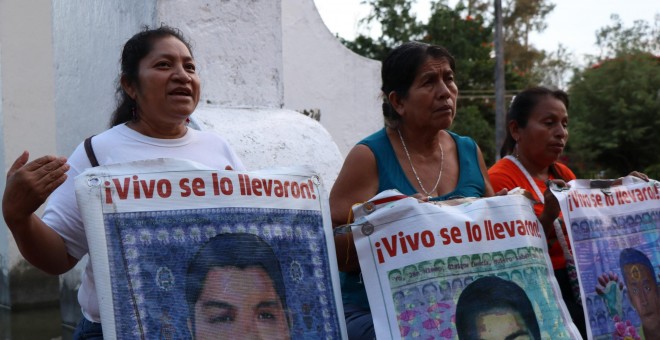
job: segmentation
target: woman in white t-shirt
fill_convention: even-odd
[[[112,128],[94,137],[86,148],[82,142],[69,158],[45,156],[29,162],[29,153],[25,150],[9,169],[2,207],[5,220],[15,239],[21,253],[31,264],[50,274],[57,275],[67,272],[89,251],[83,225],[74,192],[74,178],[88,167],[155,158],[177,158],[195,161],[214,168],[243,170],[243,165],[224,139],[214,133],[197,131],[187,127],[190,115],[197,105],[200,97],[200,81],[189,44],[178,30],[164,26],[154,29],[146,29],[129,39],[123,49],[121,61],[121,74],[117,90],[119,102],[111,120]],[[93,277],[93,269],[90,261],[85,269],[78,295],[83,315],[74,335],[75,339],[102,339],[99,309]],[[33,213],[50,197],[42,219]]]

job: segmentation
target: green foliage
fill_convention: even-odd
[[[608,177],[616,177],[627,174],[633,170],[657,172],[660,167],[660,154],[657,149],[660,144],[660,85],[660,58],[648,53],[617,51],[618,57],[603,62],[585,70],[574,79],[570,92],[572,102],[570,109],[570,140],[568,154],[572,166],[582,177],[592,177],[595,172],[603,170]]]
[[[460,2],[454,10],[443,3],[435,3],[432,8],[432,13],[425,27],[424,42],[444,46],[456,56],[456,80],[460,91],[457,110],[458,115],[453,128],[457,133],[473,137],[482,150],[486,163],[490,164],[494,163],[496,151],[494,129],[494,92],[493,88],[494,78],[495,59],[491,57],[493,46],[493,25],[486,23],[484,18],[479,12],[478,8],[468,9]],[[508,75],[511,80],[518,77],[509,71]],[[472,5],[476,5],[476,1],[472,1]],[[470,12],[474,15],[464,15]]]
[[[461,108],[458,113],[451,130],[459,134],[472,137],[478,144],[482,152],[486,164],[493,164],[495,161],[496,148],[494,130],[491,123],[486,120],[480,112],[480,108],[473,105],[469,105]]]
[[[462,17],[459,11],[453,10],[445,5],[435,4],[428,22],[425,26],[426,35],[424,37],[425,42],[446,47],[456,57],[457,83],[460,90],[479,90],[492,88],[493,76],[495,61],[490,56],[492,48],[492,27],[484,23],[484,19],[480,16],[472,17]]]
[[[544,20],[546,15],[550,13],[554,9],[555,5],[545,0],[505,0],[503,6],[503,21],[506,31],[507,41],[518,40],[527,43],[529,34],[534,31],[542,32],[547,26]]]
[[[545,54],[545,56],[541,62],[537,64],[535,72],[539,75],[540,83],[545,86],[562,89],[566,89],[568,86],[567,80],[570,79],[570,74],[577,72],[571,61],[573,58],[573,54],[567,50],[565,46],[559,44],[558,49],[554,51]]]
[[[656,55],[660,54],[660,15],[656,15],[653,27],[647,22],[643,20],[636,20],[631,27],[624,27],[619,15],[611,15],[612,24],[597,31],[596,36],[596,44],[600,47],[601,51],[600,59],[611,58],[616,57],[620,54],[627,54],[637,52],[647,52]]]
[[[460,133],[473,137],[481,147],[488,165],[493,163],[496,150],[494,143],[494,76],[495,60],[493,56],[493,34],[494,36],[492,1],[486,0],[460,0],[454,8],[449,7],[447,0],[440,0],[432,3],[431,14],[427,23],[420,23],[411,12],[411,6],[414,0],[364,0],[372,9],[370,16],[361,20],[362,25],[380,24],[382,35],[376,38],[360,35],[353,41],[341,40],[344,44],[358,54],[381,61],[395,47],[406,41],[417,40],[446,47],[456,58],[456,77],[459,88],[458,117],[455,128]],[[529,70],[544,55],[530,47],[526,40],[529,33],[544,28],[543,18],[554,6],[546,4],[545,0],[510,0],[505,6],[510,10],[503,12],[511,26],[507,28],[507,44],[515,44],[516,48],[509,51],[505,74],[507,88],[520,89],[532,84],[539,77]],[[537,58],[528,62],[528,58]]]
[[[556,51],[548,52],[535,49],[529,42],[530,33],[543,31],[546,27],[545,18],[555,7],[549,0],[504,0],[503,5],[504,34],[505,38],[506,86],[510,93],[529,86],[541,84],[565,89],[568,73],[575,73],[571,85],[570,130],[571,140],[566,151],[568,163],[581,178],[593,178],[602,173],[607,177],[617,177],[635,170],[646,171],[652,178],[660,178],[660,154],[656,151],[660,142],[660,69],[660,22],[660,15],[652,25],[638,20],[630,27],[624,27],[618,16],[612,16],[612,23],[598,31],[596,35],[601,51],[597,66],[579,71],[571,64],[572,54],[560,45]],[[459,92],[458,115],[453,127],[457,133],[472,136],[481,147],[487,164],[493,164],[496,147],[494,143],[494,96],[493,19],[492,0],[459,0],[454,8],[449,7],[447,0],[438,0],[433,3],[428,23],[419,23],[410,10],[415,0],[363,0],[372,7],[371,15],[361,21],[364,25],[379,24],[383,34],[377,38],[361,35],[354,40],[342,42],[357,53],[380,61],[396,46],[404,42],[414,40],[445,46],[456,56]]]
[[[364,0],[372,9],[370,15],[360,20],[360,24],[368,28],[373,24],[378,24],[382,34],[376,38],[361,34],[351,41],[341,39],[343,44],[360,55],[381,61],[395,47],[406,41],[421,41],[444,46],[456,56],[461,90],[487,90],[494,97],[493,83],[494,65],[495,61],[492,57],[494,26],[492,12],[492,2],[485,0],[460,0],[454,8],[449,7],[447,0],[432,1],[431,15],[427,23],[419,22],[411,12],[411,7],[415,0]],[[532,68],[542,62],[545,55],[531,46],[527,41],[530,33],[543,30],[545,26],[544,18],[555,7],[546,0],[507,0],[504,5],[506,73],[507,88],[520,89],[539,82],[541,77],[538,73],[533,72]],[[546,68],[553,66],[549,64]]]
[[[403,42],[421,40],[423,29],[422,24],[416,20],[415,16],[411,14],[411,6],[414,1],[408,0],[364,0],[363,3],[369,4],[372,10],[369,16],[360,20],[361,24],[368,26],[374,22],[378,23],[382,31],[381,36],[375,39],[371,37],[363,35],[358,35],[354,41],[341,40],[345,45],[355,52],[366,57],[378,60],[383,60],[387,54],[395,47]]]
[[[506,61],[511,70],[523,78],[527,82],[521,87],[526,87],[538,84],[544,75],[536,71],[535,65],[543,63],[545,55],[543,52],[533,47],[529,42],[529,37],[532,32],[542,32],[547,26],[544,18],[554,9],[555,5],[545,0],[505,0],[503,3],[503,14],[504,36],[505,41],[504,48]],[[508,84],[507,87],[511,88]]]
[[[571,140],[568,154],[575,169],[581,177],[591,178],[596,173],[604,173],[605,177],[616,177],[627,174],[634,170],[643,171],[653,178],[660,178],[660,153],[656,152],[660,141],[660,136],[657,132],[660,128],[660,89],[660,16],[656,16],[653,26],[644,21],[635,21],[631,27],[624,27],[619,17],[613,14],[611,25],[601,28],[597,33],[597,43],[601,50],[601,58],[591,67],[577,73],[572,82],[570,93],[572,102],[571,113]]]

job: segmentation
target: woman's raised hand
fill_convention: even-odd
[[[628,176],[631,176],[636,177],[647,182],[649,181],[649,176],[641,172],[635,171],[633,171],[629,173]],[[621,177],[617,179],[612,183],[613,186],[620,185],[623,183],[623,177]]]
[[[544,198],[544,208],[543,213],[552,218],[552,220],[558,217],[561,210],[557,199],[551,191],[551,187],[564,188],[568,187],[568,184],[564,180],[558,179],[553,179],[551,180],[546,180],[546,189],[543,194]]]
[[[8,226],[10,226],[24,222],[43,204],[51,193],[65,181],[67,177],[66,173],[69,169],[69,165],[66,163],[67,159],[63,157],[45,156],[39,158],[28,163],[29,157],[29,153],[25,150],[16,160],[8,171],[6,185],[4,193],[2,205],[3,215]]]
[[[544,204],[543,210],[539,218],[539,219],[543,226],[546,233],[546,237],[550,238],[551,236],[554,237],[555,233],[553,225],[554,220],[558,217],[561,210],[559,203],[557,199],[551,191],[551,186],[555,186],[561,188],[567,187],[569,185],[566,182],[560,179],[554,179],[552,180],[546,180],[546,189],[543,194]]]

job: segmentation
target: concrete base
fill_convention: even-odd
[[[62,324],[69,327],[74,328],[78,323],[82,317],[82,313],[79,305],[77,296],[83,272],[88,260],[88,256],[84,256],[72,270],[60,276],[60,305]]]
[[[2,278],[1,282],[6,285],[5,289],[9,291],[9,300],[2,304],[6,307],[14,311],[19,311],[29,309],[47,307],[57,307],[59,304],[59,281],[57,276],[49,275],[35,268],[26,261],[22,259],[8,271],[8,278]]]
[[[202,130],[211,130],[217,132],[226,139],[242,160],[248,171],[280,167],[309,166],[321,176],[325,190],[329,192],[336,178],[343,163],[343,158],[336,144],[325,128],[317,121],[301,113],[292,110],[268,108],[229,108],[206,106],[197,109],[192,116],[193,122]]]
[[[0,308],[0,339],[20,340],[25,339],[71,339],[73,334],[71,329],[67,329],[62,327],[59,308],[55,307],[49,308],[37,308],[21,311],[12,311]]]
[[[0,308],[2,307],[9,308],[11,305],[10,293],[9,278],[8,272],[5,267],[0,267]]]
[[[25,260],[21,258],[10,267],[0,268],[0,339],[70,339],[73,335],[71,327],[63,326],[60,314],[60,307],[59,280],[57,276],[47,274],[35,268]]]

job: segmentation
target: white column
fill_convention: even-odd
[[[2,123],[0,134],[0,143],[2,168],[4,172],[24,150],[29,150],[31,159],[56,152],[56,118],[54,110],[54,98],[51,0],[24,1],[20,0],[2,0],[0,4],[0,67],[2,71],[0,77],[2,98],[0,112]],[[15,307],[21,305],[41,304],[58,301],[57,278],[45,274],[28,264],[21,256],[3,220],[0,232],[0,304]],[[3,172],[2,179],[2,191],[5,185]]]
[[[284,107],[293,110],[320,109],[321,123],[328,131],[344,156],[361,139],[383,127],[380,93],[380,62],[360,56],[343,46],[324,24],[312,0],[282,0],[283,55],[284,65]]]
[[[202,96],[200,104],[227,107],[250,107],[281,108],[283,103],[282,86],[282,53],[281,4],[280,0],[239,0],[217,1],[181,0],[160,0],[157,7],[158,21],[180,28],[191,39],[202,82]]]

